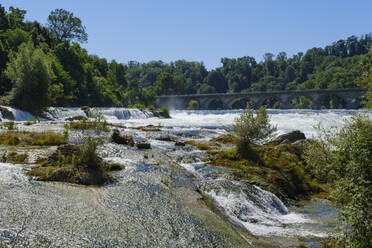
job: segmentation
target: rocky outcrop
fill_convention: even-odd
[[[79,108],[83,111],[85,112],[83,113],[85,113],[87,117],[92,117],[92,113],[90,107],[88,106],[83,106]]]
[[[151,149],[151,144],[145,141],[139,141],[137,142],[136,143],[136,147],[139,149]]]
[[[63,167],[64,168],[59,168],[52,171],[49,177],[49,180],[52,181],[66,182],[71,183],[85,185],[101,185],[109,181],[110,180],[109,176],[101,171],[88,169],[82,169]]]
[[[306,138],[305,134],[298,130],[294,130],[296,131],[289,132],[289,133],[278,136],[277,138],[270,142],[268,143],[271,144],[275,145],[286,144],[292,144],[301,140],[305,140]]]
[[[0,111],[3,117],[3,118],[14,121],[15,120],[15,116],[14,116],[13,112],[4,107],[0,106]]]
[[[73,116],[75,117],[71,117],[64,119],[67,121],[80,121],[88,119],[84,116]]]
[[[134,142],[133,137],[129,136],[123,136],[121,135],[119,130],[118,129],[114,129],[111,138],[112,142],[119,144],[127,145],[132,146],[134,146]]]
[[[71,163],[73,155],[78,153],[80,150],[80,146],[68,144],[64,145],[62,145],[58,147],[56,151],[49,156],[47,161],[46,162],[43,166],[46,166],[55,165],[55,163],[62,162],[61,160],[66,163]]]
[[[161,141],[174,142],[178,139],[177,138],[176,136],[166,135],[162,135],[156,138],[156,139]]]
[[[180,141],[176,141],[175,143],[175,147],[176,146],[182,147],[186,145],[185,143]]]

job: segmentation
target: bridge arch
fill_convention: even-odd
[[[225,107],[223,102],[221,98],[212,98],[208,100],[204,103],[204,104],[205,109],[211,110],[215,110],[224,109],[224,107]]]
[[[244,109],[246,108],[248,103],[252,101],[252,99],[248,97],[243,97],[239,98],[234,98],[227,104],[229,109]]]
[[[311,97],[311,96],[304,94],[295,94],[288,97],[286,104],[289,107],[287,108],[302,109],[310,109],[315,108],[313,107],[317,105],[317,99]]]
[[[337,94],[321,94],[323,95],[319,96],[319,100],[320,108],[331,109],[338,109],[345,108],[347,104],[347,102],[345,98]]]
[[[280,108],[283,104],[282,100],[279,96],[273,95],[269,95],[261,98],[258,102],[258,106],[265,106],[267,108]]]

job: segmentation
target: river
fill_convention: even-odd
[[[37,148],[31,149],[17,148],[29,155],[29,162],[24,165],[0,163],[0,246],[11,247],[294,247],[302,241],[310,247],[319,247],[317,240],[335,230],[337,213],[328,202],[321,200],[309,201],[300,207],[286,206],[273,194],[253,185],[225,178],[226,169],[206,166],[208,159],[205,153],[190,146],[175,147],[173,142],[156,140],[159,135],[169,134],[184,140],[192,139],[206,140],[228,132],[243,110],[229,111],[171,111],[172,119],[159,119],[150,112],[144,110],[117,108],[98,108],[108,122],[129,126],[143,126],[150,125],[159,126],[162,131],[154,133],[131,129],[120,129],[138,139],[146,139],[152,144],[152,150],[146,152],[104,141],[99,147],[99,152],[105,160],[123,164],[127,168],[115,174],[116,182],[102,187],[86,187],[66,184],[35,181],[26,176],[25,172],[38,156],[48,152],[48,150]],[[294,130],[301,130],[309,138],[316,138],[319,132],[313,127],[319,123],[326,128],[333,126],[341,127],[353,114],[365,112],[360,110],[268,110],[272,123],[278,127],[277,135]],[[9,108],[15,116],[17,129],[27,131],[41,131],[50,130],[62,132],[65,118],[86,114],[78,108],[56,108],[51,110],[54,121],[43,120],[33,125],[25,126],[24,121],[32,116],[27,113]],[[70,143],[79,143],[87,132],[70,132]],[[201,201],[199,192],[209,196],[214,200],[215,209],[211,209],[205,202]],[[10,148],[0,147],[0,154]],[[109,134],[103,132],[102,137],[108,138]],[[365,113],[372,117],[372,112]]]

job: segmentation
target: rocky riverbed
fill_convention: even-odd
[[[77,145],[83,143],[85,136],[99,137],[101,141],[97,150],[104,162],[124,165],[124,169],[111,175],[115,180],[102,186],[86,186],[57,182],[43,182],[27,176],[27,171],[41,159],[46,158],[57,150],[57,146],[0,146],[0,153],[12,151],[26,156],[22,164],[0,162],[0,247],[221,247],[295,247],[302,242],[311,247],[319,247],[318,241],[333,231],[336,223],[336,213],[326,200],[308,200],[296,205],[281,200],[279,196],[254,184],[238,180],[232,176],[231,168],[208,164],[214,159],[211,154],[197,146],[190,145],[190,141],[203,143],[226,132],[240,111],[223,111],[211,113],[191,111],[187,112],[171,112],[173,119],[165,120],[137,110],[126,110],[127,115],[121,114],[123,110],[103,109],[105,120],[116,125],[109,127],[109,132],[99,132],[92,130],[69,130],[68,143]],[[310,125],[320,121],[327,125],[340,124],[342,119],[353,113],[347,111],[339,112],[304,111],[300,112],[287,111],[272,113],[272,120],[278,123],[279,130],[278,135],[298,128],[308,137],[313,137],[317,134]],[[82,114],[79,109],[57,109],[57,118],[53,121],[43,121],[25,125],[26,120],[14,122],[18,131],[51,131],[63,133],[66,119]],[[134,144],[140,142],[149,144],[152,149],[142,149],[130,144],[116,144],[111,138],[115,128],[121,136],[132,136]],[[132,128],[152,125],[157,129]],[[297,128],[293,128],[293,120],[298,121]],[[8,131],[4,126],[1,132]]]

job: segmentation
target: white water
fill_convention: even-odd
[[[257,187],[246,185],[230,180],[209,177],[208,169],[200,162],[186,163],[179,164],[196,176],[200,182],[202,191],[213,198],[231,220],[243,226],[252,233],[259,236],[313,236],[322,237],[327,233],[313,230],[313,220],[304,215],[289,211],[283,203],[274,195]],[[244,110],[228,111],[171,111],[172,119],[161,119],[154,117],[150,112],[136,109],[114,108],[98,108],[106,120],[128,126],[163,125],[163,131],[173,134],[183,134],[193,138],[209,138],[226,132],[226,128],[230,130],[235,120]],[[358,113],[366,113],[372,118],[372,112],[349,110],[268,110],[273,124],[278,126],[278,135],[293,130],[301,130],[309,139],[318,135],[314,126],[319,123],[326,128],[333,126],[341,127],[345,120]],[[68,117],[85,116],[85,112],[78,108],[55,108],[51,111],[57,123],[62,122]],[[12,185],[12,180],[19,181],[26,181],[26,179],[16,179],[23,173],[10,173],[10,167],[6,164],[0,164],[0,177]],[[150,140],[152,148],[166,151],[174,146],[168,142]],[[9,108],[14,113],[16,121],[24,121],[33,116],[25,112]],[[43,130],[46,126],[42,123],[35,128]],[[146,137],[146,134],[138,132],[137,135]],[[198,157],[198,155],[192,154],[191,156]],[[124,164],[129,165],[126,160]],[[109,153],[109,149],[104,151]]]
[[[212,171],[206,172],[206,167],[201,163],[183,163],[179,165],[198,177],[201,181],[199,189],[204,193],[213,198],[219,207],[221,207],[230,220],[244,227],[253,234],[259,236],[276,236],[289,237],[302,236],[325,237],[327,233],[313,230],[314,224],[305,228],[304,224],[314,223],[314,221],[299,213],[289,211],[282,201],[275,195],[256,186],[241,182],[229,180],[224,178],[218,178],[216,179],[209,177],[209,173],[213,173],[214,169],[209,167]]]

